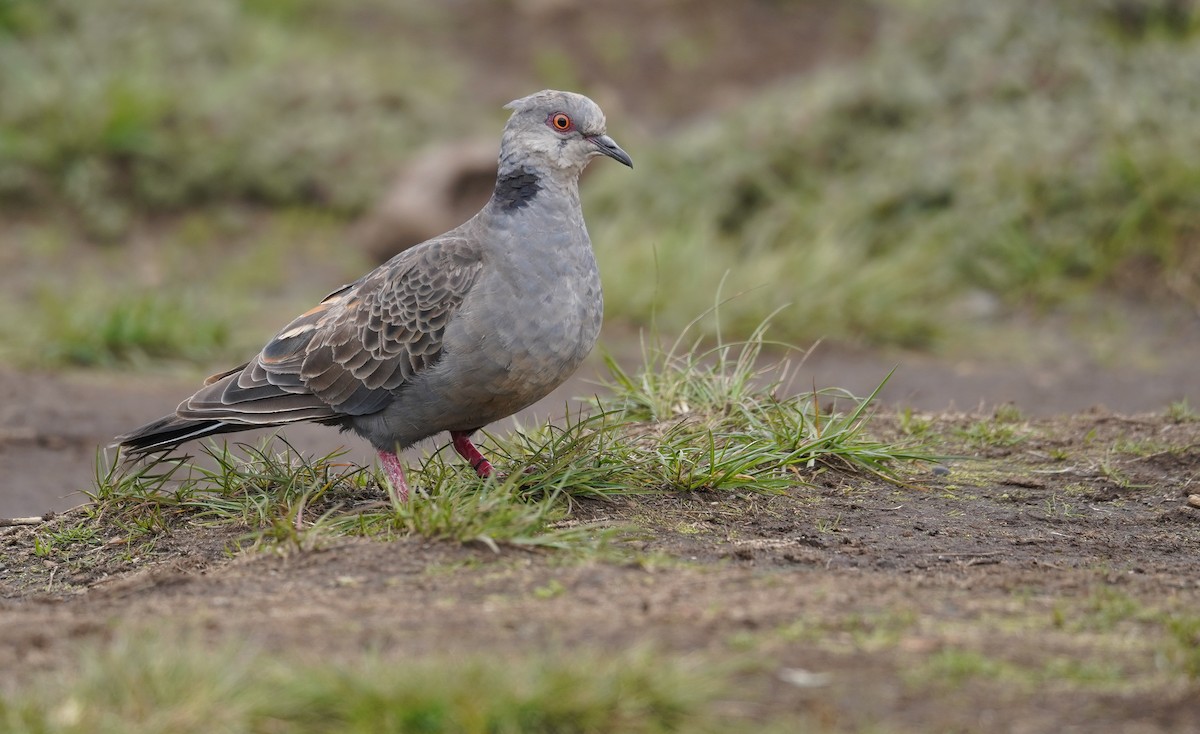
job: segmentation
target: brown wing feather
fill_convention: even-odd
[[[478,249],[459,239],[439,239],[404,252],[360,280],[338,290],[280,331],[256,358],[242,368],[212,377],[207,386],[179,407],[178,415],[189,418],[226,418],[253,423],[284,422],[369,414],[382,409],[392,398],[391,393],[439,359],[446,325],[460,306],[483,266]]]

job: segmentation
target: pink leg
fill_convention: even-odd
[[[452,444],[457,453],[468,462],[481,478],[487,478],[492,474],[493,468],[489,461],[481,454],[471,441],[468,432],[456,431],[450,431]]]
[[[387,451],[379,451],[378,456],[390,483],[393,494],[399,502],[406,502],[409,496],[409,491],[404,474],[402,465],[396,453]]]

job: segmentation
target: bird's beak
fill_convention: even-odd
[[[595,145],[599,152],[618,161],[631,168],[633,167],[633,162],[629,155],[608,135],[595,135],[586,137],[588,141]]]

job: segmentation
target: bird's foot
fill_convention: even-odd
[[[480,478],[487,478],[493,474],[493,466],[479,451],[470,440],[470,433],[461,431],[450,431],[452,444],[456,452],[468,462],[477,473]]]
[[[409,496],[409,489],[404,474],[402,465],[396,453],[382,450],[377,453],[389,481],[393,495],[397,501],[402,503],[407,501]]]

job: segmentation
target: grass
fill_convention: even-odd
[[[1120,665],[1110,660],[1081,660],[1059,656],[1050,656],[1034,665],[1015,663],[1004,658],[969,649],[951,647],[938,651],[922,664],[904,676],[910,685],[925,688],[932,684],[949,688],[958,688],[980,679],[1003,683],[1006,687],[1029,691],[1048,686],[1079,690],[1098,689],[1117,689],[1126,681],[1126,673]]]
[[[500,476],[481,482],[465,464],[437,450],[408,471],[417,495],[407,504],[390,503],[378,477],[369,469],[341,461],[339,453],[308,459],[287,445],[206,445],[198,458],[162,456],[136,464],[99,460],[88,523],[116,523],[141,535],[162,532],[183,524],[216,525],[243,529],[250,543],[304,548],[331,536],[360,535],[386,539],[413,535],[496,546],[500,543],[578,549],[602,547],[624,529],[565,522],[574,503],[651,492],[779,493],[792,490],[820,472],[837,471],[899,482],[897,467],[906,462],[930,460],[915,444],[873,440],[866,433],[876,392],[862,400],[838,391],[836,404],[823,393],[782,396],[787,361],[764,367],[765,325],[747,342],[721,343],[707,352],[648,346],[644,370],[631,374],[610,362],[612,397],[565,417],[560,425],[548,424],[489,439]]]
[[[25,357],[43,363],[90,367],[110,367],[166,360],[201,361],[223,353],[229,345],[231,333],[230,318],[197,306],[196,299],[176,292],[144,292],[117,290],[92,291],[86,290],[65,291],[47,288],[39,295],[40,320],[36,344],[19,350]]]
[[[976,421],[959,433],[973,447],[981,449],[1000,447],[1011,447],[1025,440],[1028,437],[1012,424],[993,419]]]
[[[308,24],[263,8],[287,3],[216,1],[194,6],[151,0],[119,0],[103,8],[61,0],[5,0],[0,19],[0,81],[6,95],[0,107],[0,203],[64,208],[93,238],[120,239],[140,216],[236,200],[271,206],[320,205],[347,213],[364,208],[388,178],[390,161],[437,131],[463,131],[456,117],[437,114],[457,85],[452,63],[427,57],[418,65],[409,44],[366,44],[335,34],[321,22],[322,3],[309,3]]]
[[[1002,404],[995,408],[990,419],[984,419],[975,421],[965,428],[957,431],[961,438],[965,439],[970,446],[980,449],[1012,447],[1026,440],[1030,435],[1030,430],[1025,417],[1014,404]],[[907,423],[902,418],[902,427]]]
[[[914,730],[971,729],[979,701],[1021,701],[1010,710],[1012,720],[1072,721],[1084,706],[1097,721],[1181,721],[1197,676],[1199,623],[1186,595],[1161,595],[1161,587],[1112,586],[1124,565],[1090,568],[1109,542],[1060,570],[1034,577],[1018,566],[987,571],[1016,582],[985,589],[960,582],[979,568],[938,571],[945,583],[881,584],[880,571],[821,570],[820,561],[855,552],[839,540],[801,567],[752,560],[692,560],[685,579],[639,564],[578,564],[572,554],[454,553],[443,544],[402,543],[356,562],[352,542],[334,552],[209,568],[212,584],[172,566],[130,576],[132,563],[108,571],[137,585],[101,583],[93,592],[127,610],[127,622],[81,628],[100,648],[60,641],[41,651],[55,675],[15,665],[0,697],[0,731],[570,731],[571,722],[588,722],[591,731],[889,731],[902,719]],[[211,555],[213,542],[237,536],[271,549],[309,548],[348,533],[376,538],[429,535],[500,544],[582,530],[542,544],[581,551],[598,546],[596,534],[620,529],[577,525],[582,518],[623,514],[594,507],[638,488],[624,485],[628,456],[643,461],[674,425],[720,441],[779,408],[774,372],[761,373],[762,357],[739,359],[760,342],[693,349],[687,339],[671,361],[651,350],[646,361],[658,374],[624,371],[627,384],[662,386],[609,397],[595,410],[491,440],[498,466],[529,481],[502,492],[505,482],[481,483],[447,450],[425,458],[413,473],[429,472],[410,506],[370,506],[384,498],[371,472],[334,456],[309,459],[260,447],[220,450],[188,491],[169,473],[175,462],[134,468],[139,478],[96,504],[97,514],[75,528],[58,521],[39,531],[46,555],[34,560],[41,582],[12,579],[23,596],[62,586],[105,578],[75,571],[78,555],[116,547],[149,559],[143,544],[159,542]],[[790,540],[811,529],[855,542],[864,523],[889,522],[879,514],[920,497],[873,481],[866,490],[813,492],[817,500],[866,504],[865,511],[845,505],[814,515],[806,503],[739,500],[754,484],[700,489],[685,502],[705,548],[719,550],[738,540],[729,527],[703,521],[760,504],[766,537]],[[205,602],[258,579],[261,572],[320,608],[284,610],[277,604]],[[501,625],[486,658],[439,646],[440,610],[453,608],[457,620],[490,641],[487,624]],[[539,640],[613,639],[670,639],[673,648],[646,653],[545,646]],[[687,365],[691,354],[705,355],[691,370],[691,382],[727,385],[722,391],[699,385],[687,408],[651,422],[641,405],[679,406],[655,393],[680,395],[689,370],[667,371],[664,364]],[[813,471],[836,471],[842,485],[875,480],[836,457],[817,454]],[[1049,514],[1069,515],[1070,490],[1027,492]],[[160,613],[165,592],[200,637],[176,634]],[[326,628],[327,599],[363,612]],[[803,415],[823,435],[838,412],[826,407]],[[598,622],[592,606],[603,594],[619,600],[612,613]],[[781,713],[813,716],[805,725],[770,726]],[[217,525],[199,549],[187,530],[198,524]],[[469,503],[474,493],[497,501],[495,516]],[[416,590],[417,618],[394,602]],[[1007,409],[992,418],[998,424],[1020,424],[1025,418]],[[503,522],[523,530],[510,540],[494,529]],[[149,612],[151,629],[123,631]],[[549,514],[528,525],[521,518],[544,507]],[[653,491],[687,493],[685,486],[664,484]],[[1096,439],[1091,451],[1107,453],[1107,441]],[[701,649],[700,657],[678,655],[679,648]],[[791,496],[804,498],[808,489],[793,483]],[[845,402],[839,412],[849,416],[860,403]],[[435,636],[412,635],[406,621]],[[256,651],[256,638],[278,647]],[[399,552],[408,570],[391,567]]]
[[[1078,596],[1056,595],[1050,607],[1022,605],[994,611],[968,623],[943,623],[944,645],[905,672],[903,678],[912,689],[956,688],[986,680],[989,685],[1029,692],[1040,689],[1109,691],[1126,695],[1135,690],[1152,689],[1173,683],[1187,685],[1198,678],[1196,663],[1197,618],[1185,604],[1135,598],[1098,583],[1090,593]],[[1004,636],[1039,636],[1043,646],[1040,654],[1012,653],[1021,646],[1005,642]],[[991,634],[980,635],[978,629],[986,627]]]
[[[1196,7],[1187,2],[878,2],[879,32],[860,56],[746,97],[738,106],[689,125],[656,125],[656,137],[637,133],[638,109],[612,117],[612,129],[640,162],[636,174],[598,166],[585,187],[585,205],[606,282],[609,319],[677,331],[704,306],[726,272],[732,289],[747,293],[725,313],[727,332],[745,338],[780,301],[796,304],[775,320],[776,331],[791,342],[823,337],[926,348],[992,344],[987,327],[1005,313],[1089,304],[1100,293],[1200,304],[1200,260],[1195,251],[1200,170],[1194,163],[1200,46]],[[0,209],[44,220],[67,221],[71,239],[124,241],[144,223],[220,216],[228,208],[249,207],[265,212],[315,207],[342,221],[371,205],[402,157],[428,141],[496,129],[500,110],[463,113],[462,73],[453,49],[431,48],[420,31],[448,21],[416,4],[369,2],[360,12],[383,28],[409,32],[403,44],[390,32],[361,33],[362,18],[324,0],[222,0],[196,5],[149,0],[119,0],[103,9],[69,0],[3,0],[0,16]],[[547,47],[533,63],[530,83],[578,83],[566,53]],[[684,38],[670,56],[683,67],[696,49]],[[223,233],[212,230],[195,246],[217,250]],[[658,273],[655,288],[643,278],[612,277],[622,273]]]
[[[1181,671],[1193,681],[1200,681],[1200,615],[1190,614],[1180,614],[1167,619],[1166,624],[1170,639],[1163,645],[1164,653],[1171,664]]]
[[[744,635],[735,642],[760,654],[778,648],[778,643],[799,644],[809,653],[814,649],[850,659],[870,654],[875,661],[888,660],[897,667],[897,676],[914,696],[929,696],[945,702],[947,692],[973,685],[991,695],[1029,695],[1032,691],[1050,689],[1058,693],[1100,691],[1129,695],[1133,692],[1189,683],[1196,678],[1196,638],[1200,626],[1185,601],[1131,597],[1098,581],[1091,592],[1078,594],[1041,591],[1020,603],[995,597],[981,605],[977,596],[966,592],[949,618],[918,611],[890,597],[881,608],[855,606],[851,612],[837,606],[822,613],[811,613],[774,629]]]
[[[1200,421],[1200,413],[1190,406],[1186,398],[1179,401],[1172,402],[1168,407],[1165,414],[1173,421],[1177,423],[1188,423]]]
[[[125,629],[108,644],[82,651],[70,672],[0,696],[0,729],[14,734],[87,732],[137,734],[227,731],[250,732],[379,732],[446,733],[628,732],[719,731],[709,694],[729,683],[726,671],[685,658],[664,659],[647,651],[608,653],[580,651],[570,656],[527,654],[515,656],[439,655],[425,659],[396,661],[382,656],[359,655],[354,663],[295,659],[240,645],[211,646],[196,637],[166,638],[162,632],[137,634]]]
[[[1200,142],[1192,119],[1199,92],[1184,80],[1200,74],[1200,11],[1193,3],[983,2],[885,3],[876,45],[860,59],[786,84],[748,101],[714,122],[678,132],[639,153],[639,167],[655,175],[626,177],[600,170],[591,196],[595,241],[622,244],[598,251],[603,271],[659,273],[653,293],[638,279],[608,280],[612,316],[639,321],[654,312],[665,329],[679,328],[705,297],[702,287],[732,270],[731,287],[749,294],[729,310],[727,328],[745,333],[783,298],[796,304],[775,326],[789,339],[835,337],[927,348],[972,337],[971,329],[1014,309],[1042,309],[1088,301],[1102,290],[1200,304],[1200,261],[1195,252],[1200,170],[1191,154]],[[1129,24],[1125,8],[1155,19]]]
[[[1043,501],[1042,506],[1045,516],[1053,518],[1060,518],[1064,520],[1081,517],[1083,513],[1071,503],[1066,501],[1057,494],[1051,494]]]
[[[720,332],[721,313],[732,301],[723,301],[689,323],[668,348],[659,342],[643,344],[642,369],[637,375],[628,375],[612,357],[605,359],[611,377],[605,383],[624,417],[670,426],[661,445],[671,447],[681,441],[684,447],[701,453],[705,463],[727,479],[750,476],[763,480],[762,468],[797,472],[831,464],[890,478],[889,466],[896,461],[930,459],[922,452],[907,452],[897,443],[873,442],[863,432],[872,415],[874,401],[890,375],[869,395],[861,399],[837,388],[790,395],[793,363],[787,358],[773,363],[764,360],[763,347],[771,346],[802,358],[805,353],[792,346],[766,340],[766,330],[777,314],[761,322],[744,341],[725,341]],[[711,316],[716,325],[717,345],[705,349],[700,335],[702,319]],[[838,410],[839,405],[850,406],[844,413]]]
[[[416,655],[342,635],[334,652],[305,650],[305,645],[269,650],[250,638],[219,634],[224,623],[184,629],[158,621],[148,628],[131,621],[108,627],[91,642],[66,646],[52,673],[23,669],[0,694],[0,730],[21,734],[204,732],[561,732],[874,731],[840,707],[820,706],[815,720],[789,718],[811,708],[806,699],[783,695],[764,678],[784,677],[799,659],[821,661],[815,677],[835,696],[855,694],[880,707],[876,695],[894,695],[898,684],[907,696],[948,707],[951,721],[955,704],[980,699],[1110,697],[1153,709],[1163,700],[1148,694],[1170,688],[1167,700],[1184,701],[1196,676],[1198,620],[1180,599],[1161,608],[1162,599],[1133,602],[1102,586],[1094,596],[1054,599],[1054,610],[1080,623],[1082,632],[1062,633],[1057,615],[1046,614],[1050,597],[1014,605],[1012,598],[963,591],[949,616],[922,606],[815,606],[793,623],[754,632],[742,629],[728,635],[723,652],[685,654],[635,645],[626,649],[576,648],[474,653],[443,649]],[[538,603],[552,603],[563,589],[553,580],[531,591]],[[930,708],[903,705],[896,713],[929,718]],[[1044,645],[1030,647],[1028,636],[1037,635]],[[860,670],[868,684],[851,677]]]
[[[122,250],[82,246],[53,222],[27,222],[0,231],[0,239],[8,240],[12,267],[0,283],[0,307],[12,316],[0,326],[0,360],[28,367],[61,366],[150,370],[212,368],[221,362],[245,359],[281,324],[310,306],[337,284],[351,280],[368,267],[367,259],[345,251],[343,224],[339,218],[311,209],[279,209],[264,217],[233,206],[219,211],[193,212],[152,233],[142,233],[130,246],[139,251],[134,263]],[[327,260],[334,251],[342,255],[314,271],[312,263]]]
[[[280,451],[267,442],[256,446],[241,444],[204,447],[201,462],[185,457],[155,459],[125,475],[120,464],[103,468],[89,513],[92,522],[111,523],[149,533],[167,532],[184,524],[233,527],[244,530],[243,542],[262,546],[307,548],[333,536],[358,535],[387,539],[411,535],[464,542],[478,542],[494,547],[500,542],[522,545],[582,548],[606,538],[607,533],[599,528],[557,529],[551,526],[566,514],[557,492],[522,486],[522,475],[481,485],[465,468],[446,464],[438,453],[428,458],[412,476],[421,488],[422,496],[406,504],[391,504],[380,480],[366,468],[340,461],[337,453],[309,460],[289,446]]]

